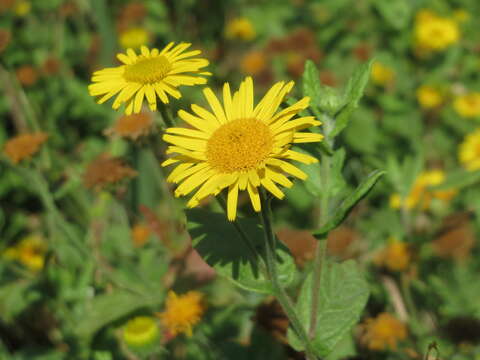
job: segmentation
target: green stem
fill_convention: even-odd
[[[319,300],[321,277],[322,271],[325,261],[327,245],[327,237],[318,240],[316,251],[314,265],[312,287],[311,317],[310,322],[309,334],[310,339],[314,339],[317,328],[318,308],[319,304]]]
[[[288,295],[279,282],[276,265],[276,241],[272,226],[270,204],[265,191],[262,187],[260,194],[261,202],[261,210],[260,215],[265,235],[265,241],[267,272],[273,287],[273,292],[286,314],[295,332],[304,345],[306,354],[308,360],[315,360],[317,359],[312,348],[306,331],[297,315],[292,302]]]
[[[161,114],[162,118],[164,122],[167,127],[175,127],[175,123],[172,116],[171,117],[171,113],[168,108],[167,110],[167,105],[166,105],[161,102],[158,103],[158,108]]]

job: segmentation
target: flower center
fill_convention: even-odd
[[[152,58],[145,58],[142,56],[140,56],[136,63],[130,65],[126,65],[125,70],[123,75],[125,80],[145,84],[149,84],[157,82],[165,78],[165,77],[171,69],[172,67],[170,63],[164,56],[160,56]]]
[[[268,126],[256,119],[249,118],[247,119],[238,119],[230,122],[223,125],[214,132],[208,141],[206,155],[208,161],[213,168],[225,173],[231,173],[239,171],[247,171],[256,168],[270,153],[273,147],[273,138]]]

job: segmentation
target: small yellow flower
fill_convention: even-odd
[[[458,42],[460,38],[460,31],[457,22],[453,19],[441,17],[432,12],[427,10],[423,10],[417,14],[414,30],[414,36],[416,45],[422,49],[434,51],[440,51]]]
[[[139,49],[143,45],[149,44],[150,38],[150,34],[144,28],[138,27],[130,28],[121,32],[119,35],[119,42],[122,48],[126,49],[130,48],[135,49]]]
[[[411,259],[411,253],[409,248],[407,244],[396,239],[392,237],[389,240],[388,246],[378,253],[375,259],[375,264],[378,266],[383,266],[389,270],[396,272],[405,271],[408,267],[410,263]]]
[[[15,164],[16,164],[25,159],[29,159],[31,157],[39,151],[41,145],[47,140],[48,136],[46,133],[40,132],[38,133],[24,134],[16,136],[11,139],[7,141],[4,147],[4,151],[7,157]]]
[[[266,69],[267,61],[265,53],[261,51],[251,51],[245,55],[241,61],[240,67],[243,73],[249,75],[257,75]]]
[[[467,170],[472,171],[480,169],[480,127],[473,132],[467,135],[464,140],[459,147],[459,159],[461,163]]]
[[[375,318],[369,318],[361,325],[362,335],[360,339],[361,341],[369,350],[380,351],[388,349],[392,350],[396,350],[398,341],[406,340],[407,334],[407,329],[404,323],[401,322],[392,315],[388,313],[381,313]]]
[[[323,137],[320,133],[301,132],[301,130],[322,124],[312,116],[308,116],[292,119],[299,112],[308,107],[310,99],[306,97],[278,112],[277,111],[284,98],[294,86],[293,80],[286,84],[282,81],[275,84],[255,107],[253,81],[251,77],[247,77],[232,97],[229,84],[225,83],[223,89],[223,106],[210,88],[204,89],[204,94],[213,112],[197,105],[191,105],[194,115],[181,110],[177,115],[195,128],[168,128],[163,138],[170,145],[167,150],[167,154],[176,154],[161,165],[178,164],[167,179],[168,182],[180,183],[175,192],[175,196],[184,196],[199,188],[187,204],[188,207],[196,207],[203,198],[216,194],[228,187],[227,214],[230,221],[235,220],[238,195],[239,191],[248,191],[253,208],[257,213],[261,209],[259,189],[262,186],[280,200],[285,196],[277,184],[287,187],[294,186],[286,174],[304,180],[308,175],[289,162],[293,160],[306,164],[316,163],[317,159],[309,155],[292,150],[291,146],[296,143],[320,142]]]
[[[186,43],[181,43],[175,46],[172,41],[162,50],[154,49],[150,50],[145,46],[141,46],[141,54],[137,55],[133,49],[127,49],[126,54],[121,53],[116,56],[124,64],[117,67],[104,69],[94,72],[92,79],[93,84],[89,85],[89,92],[91,96],[102,96],[98,101],[100,104],[117,95],[112,107],[116,111],[122,104],[126,104],[125,112],[127,115],[140,112],[145,96],[152,112],[157,109],[157,96],[164,104],[169,103],[168,95],[177,99],[181,97],[181,93],[176,88],[182,85],[190,86],[207,83],[203,76],[212,74],[199,70],[210,63],[205,59],[191,57],[201,54],[200,50],[184,52],[192,44]]]
[[[19,262],[32,271],[36,272],[42,269],[44,265],[45,255],[47,250],[47,246],[40,236],[36,235],[30,235],[20,240],[21,241],[14,246],[7,249],[2,255],[6,259],[11,260],[15,260]]]
[[[402,204],[402,200],[399,194],[393,194],[390,198],[390,206],[393,208],[400,208],[403,204],[408,209],[419,208],[426,211],[430,206],[431,200],[435,198],[446,201],[450,200],[456,194],[455,190],[432,191],[428,189],[428,187],[441,184],[445,179],[445,173],[441,170],[430,170],[432,171],[427,171],[420,174],[415,181],[410,192]]]
[[[131,231],[131,237],[132,235],[133,242],[136,247],[140,247],[144,245],[148,240],[150,236],[151,233],[150,228],[143,224],[135,224]]]
[[[122,335],[124,342],[133,347],[139,347],[146,346],[151,344],[158,339],[159,335],[159,331],[157,323],[153,317],[145,316],[138,316],[129,320],[123,328]]]
[[[426,109],[430,109],[438,107],[443,103],[443,96],[440,90],[435,87],[427,85],[421,85],[417,90],[416,94],[418,103],[420,104],[422,108]]]
[[[14,8],[14,12],[17,16],[22,17],[26,16],[31,10],[31,4],[29,1],[25,1],[21,0],[16,3]]]
[[[372,67],[371,77],[374,83],[381,86],[385,86],[391,84],[395,79],[395,73],[392,68],[389,67],[379,62],[375,62]]]
[[[173,291],[169,291],[166,302],[166,309],[161,313],[157,313],[157,315],[172,335],[176,335],[180,333],[184,333],[188,336],[192,336],[192,327],[200,321],[205,310],[202,303],[203,295],[196,291],[190,291],[182,295],[178,295]]]
[[[240,18],[235,18],[230,20],[227,24],[225,30],[225,36],[229,39],[237,39],[247,41],[251,40],[255,38],[256,34],[255,30],[252,24],[247,18],[242,17]]]
[[[463,117],[469,118],[476,117],[480,115],[480,92],[472,92],[467,94],[459,96],[454,100],[453,106],[457,113]]]

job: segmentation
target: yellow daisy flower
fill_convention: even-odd
[[[455,110],[459,115],[463,117],[470,118],[476,117],[480,115],[480,92],[472,92],[457,97],[453,102],[453,106]]]
[[[459,159],[462,164],[467,170],[472,171],[480,169],[480,128],[474,131],[466,136],[463,142],[460,144],[458,153]]]
[[[443,95],[440,90],[433,86],[427,85],[422,85],[417,89],[416,94],[417,100],[423,109],[432,109],[438,107],[443,103],[444,99]]]
[[[310,98],[306,97],[279,112],[276,111],[286,95],[294,86],[293,81],[276,83],[258,104],[254,107],[254,93],[252,77],[247,77],[232,96],[229,84],[225,83],[223,89],[223,106],[210,88],[204,89],[204,94],[213,112],[192,104],[194,115],[182,110],[177,115],[194,128],[168,128],[162,139],[171,144],[166,153],[175,155],[164,162],[162,166],[179,163],[168,178],[168,182],[181,183],[175,191],[176,196],[186,195],[200,187],[186,205],[190,207],[198,206],[200,200],[210,195],[217,195],[223,188],[228,188],[227,214],[230,221],[235,220],[238,195],[239,190],[247,190],[254,210],[259,212],[261,208],[258,188],[262,186],[279,199],[283,198],[284,194],[275,183],[289,188],[294,184],[284,175],[292,175],[300,179],[306,179],[306,174],[286,160],[294,160],[307,164],[318,162],[317,158],[289,149],[293,143],[319,142],[324,137],[319,133],[300,132],[300,130],[322,124],[311,116],[302,117],[291,120],[297,113],[308,107]]]
[[[365,345],[369,349],[375,351],[380,351],[388,349],[396,350],[398,342],[406,339],[408,335],[407,329],[404,323],[399,320],[389,313],[381,313],[375,318],[368,318],[360,327],[362,331],[360,339],[361,343]]]
[[[157,96],[164,103],[169,103],[169,95],[177,99],[181,97],[181,93],[176,88],[182,85],[206,84],[206,79],[200,75],[212,75],[208,72],[202,72],[200,69],[208,65],[208,60],[200,58],[190,58],[202,52],[198,50],[183,52],[192,45],[188,43],[181,43],[175,46],[172,42],[160,51],[154,48],[150,50],[145,46],[141,46],[141,54],[137,55],[133,49],[127,49],[126,54],[121,53],[116,56],[124,64],[117,67],[107,68],[94,72],[91,80],[93,84],[89,85],[89,93],[93,96],[101,96],[97,103],[101,104],[117,94],[112,106],[116,110],[124,103],[126,103],[125,113],[129,115],[140,111],[145,96],[152,112],[157,109]]]
[[[188,336],[192,336],[192,327],[200,321],[205,309],[202,303],[203,296],[200,292],[194,291],[190,291],[182,295],[178,295],[173,291],[169,291],[166,301],[165,311],[155,314],[160,318],[171,334],[175,336],[180,333],[184,333]]]

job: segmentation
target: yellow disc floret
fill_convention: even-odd
[[[208,162],[215,168],[222,172],[229,173],[236,171],[247,171],[255,168],[260,165],[271,152],[273,145],[273,137],[267,125],[255,119],[237,119],[218,128],[212,135],[207,144],[207,150],[206,154]]]
[[[171,69],[171,65],[169,61],[163,56],[157,56],[159,57],[147,58],[142,57],[134,64],[126,65],[124,75],[125,80],[145,84],[151,84],[163,80],[168,73]]]

